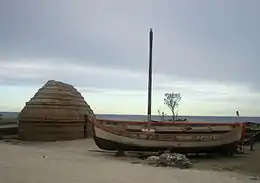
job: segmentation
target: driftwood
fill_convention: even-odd
[[[41,88],[38,91],[25,106],[22,110],[19,116],[19,124],[18,128],[19,134],[20,139],[25,140],[53,141],[60,140],[71,140],[91,136],[91,124],[86,123],[85,117],[86,115],[90,116],[94,116],[93,112],[80,93],[71,85],[56,81],[50,80]]]

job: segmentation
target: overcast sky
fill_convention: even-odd
[[[41,1],[31,0],[0,0],[0,111],[20,111],[25,104],[44,83],[52,79],[72,84],[79,90],[96,113],[146,114],[147,108],[148,41],[148,32],[151,27],[154,31],[154,57],[153,69],[154,73],[153,88],[153,103],[152,110],[155,115],[158,108],[170,113],[163,103],[164,92],[180,92],[183,98],[180,105],[179,113],[185,115],[234,115],[236,110],[240,110],[241,115],[250,116],[259,116],[260,110],[260,76],[258,71],[260,64],[260,35],[260,10],[260,0],[254,0],[156,0],[45,0]]]

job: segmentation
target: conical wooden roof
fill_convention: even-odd
[[[71,85],[64,83],[58,81],[50,80],[41,88],[36,93],[25,106],[22,110],[19,116],[19,135],[21,139],[36,140],[40,138],[39,140],[44,140],[45,136],[51,140],[75,139],[79,138],[84,136],[84,131],[85,115],[91,116],[95,115],[90,107],[86,102],[80,93]]]

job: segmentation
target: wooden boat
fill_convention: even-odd
[[[235,151],[243,135],[244,126],[240,123],[229,124],[207,123],[202,123],[174,122],[176,123],[168,122],[133,122],[109,120],[93,119],[91,121],[93,125],[93,137],[95,142],[98,147],[104,150],[133,151],[156,151],[170,149],[176,152],[184,153],[193,152],[230,151]]]
[[[243,135],[243,124],[238,123],[232,124],[202,123],[189,123],[184,121],[180,122],[153,122],[151,118],[151,104],[152,82],[152,53],[153,33],[151,28],[150,32],[149,63],[148,99],[147,122],[132,122],[96,119],[89,119],[92,123],[93,137],[96,144],[99,148],[106,150],[131,151],[155,151],[169,149],[173,150],[176,152],[181,152],[185,153],[190,152],[226,151],[235,151]]]
[[[251,133],[256,133],[260,131],[260,124],[259,123],[251,122],[245,122],[245,124],[246,132]]]
[[[247,122],[243,123],[245,124],[245,140],[244,138],[245,144],[248,144],[249,142],[250,137],[253,135],[254,137],[254,141],[259,142],[260,140],[260,124],[255,122]]]

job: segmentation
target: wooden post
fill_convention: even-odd
[[[151,104],[152,92],[152,55],[153,39],[153,33],[152,29],[150,29],[149,36],[149,69],[148,86],[148,103],[147,120],[149,122],[151,122],[151,108],[152,102]]]

